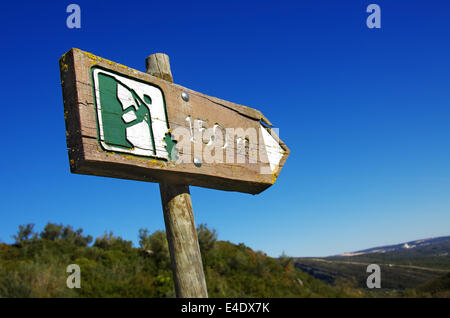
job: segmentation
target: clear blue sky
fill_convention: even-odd
[[[416,239],[450,234],[450,3],[446,1],[241,1],[71,1],[2,2],[0,6],[2,123],[0,129],[2,140],[0,199],[0,240],[10,243],[20,224],[34,223],[39,231],[48,222],[70,224],[96,237],[108,230],[136,243],[139,228],[145,227],[152,231],[164,228],[158,184],[70,174],[67,155],[58,59],[73,46],[139,70],[145,71],[145,57],[152,53],[163,52],[169,54],[175,82],[200,92],[260,109],[280,130],[280,135],[292,152],[275,185],[257,196],[191,187],[196,224],[205,223],[218,231],[219,239],[240,242],[275,257],[284,252],[293,256],[322,256]],[[66,24],[66,6],[73,2],[81,6],[81,29],[67,29]],[[372,2],[381,6],[381,29],[368,29],[366,8]],[[125,193],[133,193],[134,198],[144,196],[147,200],[130,202],[118,200]]]

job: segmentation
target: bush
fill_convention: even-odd
[[[71,227],[60,224],[48,223],[40,234],[35,233],[32,224],[19,226],[15,245],[0,244],[0,297],[175,297],[167,238],[165,231],[155,231],[151,235],[147,229],[140,229],[138,233],[140,248],[133,248],[131,243],[109,232],[95,239],[93,246],[89,246],[92,236],[83,236],[82,229],[75,230]],[[352,295],[349,291],[331,287],[293,267],[289,257],[282,255],[279,260],[268,257],[260,251],[256,252],[243,244],[235,244],[217,240],[217,232],[208,228],[205,223],[198,226],[199,245],[201,250],[209,297],[331,297]],[[67,276],[66,269],[69,264],[79,264],[81,271],[81,289],[69,289],[66,285]]]

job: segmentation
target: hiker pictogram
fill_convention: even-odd
[[[166,116],[165,104],[162,92],[158,87],[138,81],[95,67],[92,72],[95,89],[95,100],[96,104],[100,143],[105,150],[129,153],[137,155],[169,159],[166,143],[169,130],[169,126]]]

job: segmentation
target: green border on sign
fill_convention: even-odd
[[[128,78],[128,79],[136,81],[155,87],[161,91],[163,101],[164,111],[165,112],[167,129],[170,130],[168,116],[165,99],[164,91],[160,87],[155,84],[120,73],[116,71],[111,70],[101,66],[95,65],[90,68],[91,80],[93,91],[93,97],[95,108],[95,112],[97,127],[97,140],[101,149],[106,152],[113,153],[121,153],[143,158],[154,158],[154,159],[167,161],[168,159],[164,158],[160,158],[155,156],[147,156],[135,154],[127,152],[119,151],[112,151],[104,148],[101,142],[100,137],[100,125],[98,115],[98,107],[96,97],[96,91],[94,78],[93,73],[95,69],[99,69],[121,76]],[[168,153],[169,160],[172,157],[168,151]],[[153,130],[152,133],[153,136]]]

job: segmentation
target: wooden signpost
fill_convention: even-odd
[[[66,124],[66,133],[71,173],[76,173],[154,182],[159,182],[177,297],[207,297],[206,285],[204,277],[188,185],[255,194],[262,192],[274,183],[289,154],[289,150],[271,128],[271,124],[258,110],[202,94],[174,84],[167,54],[152,54],[146,59],[147,74],[77,49],[71,49],[60,58],[60,66]]]

